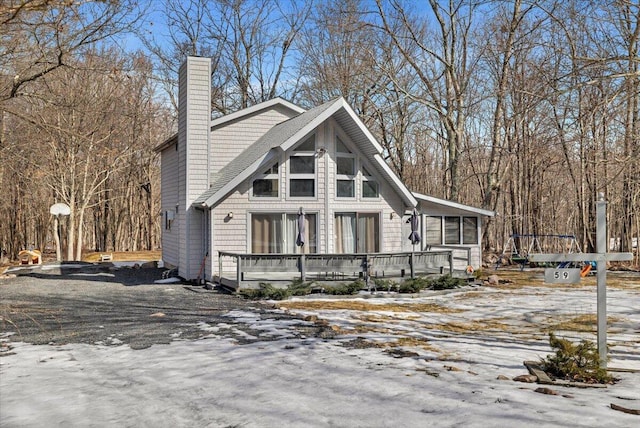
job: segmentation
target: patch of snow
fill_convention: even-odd
[[[296,329],[306,321],[279,319],[249,310],[228,312],[229,323],[198,323],[200,329],[213,334],[205,340],[181,340],[140,350],[122,346],[70,344],[62,346],[38,346],[12,342],[14,354],[2,357],[0,368],[0,426],[128,426],[359,427],[401,426],[406,427],[479,427],[496,426],[551,427],[638,426],[639,417],[611,409],[611,403],[634,409],[640,409],[640,372],[614,373],[621,381],[606,388],[573,388],[551,385],[560,395],[547,395],[534,392],[541,385],[516,382],[509,379],[527,372],[521,361],[541,359],[551,352],[545,329],[577,316],[595,313],[596,297],[592,289],[533,288],[492,291],[414,297],[386,296],[365,301],[371,304],[424,303],[437,304],[448,310],[393,312],[380,305],[365,312],[354,310],[286,310],[301,315],[312,314],[336,329],[335,339],[295,338]],[[637,335],[640,322],[640,289],[609,289],[608,294],[608,314],[615,320],[608,336],[612,358],[608,366],[640,370],[640,342]],[[240,345],[234,340],[215,336],[225,330],[256,339],[238,328],[238,323],[277,339]],[[594,332],[571,332],[575,338],[595,339]],[[356,340],[381,346],[350,346]]]

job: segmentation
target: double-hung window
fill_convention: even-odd
[[[305,214],[305,224],[303,240],[304,246],[297,246],[296,244],[299,231],[298,226],[298,215],[289,213],[251,213],[251,253],[269,253],[273,254],[284,253],[288,254],[303,253],[315,253],[317,250],[317,222],[315,213],[309,213]]]
[[[356,160],[355,156],[337,136],[336,138],[336,196],[340,198],[355,198]]]
[[[380,217],[378,213],[335,213],[335,249],[336,253],[371,253],[380,251]]]
[[[315,135],[312,136],[296,147],[293,151],[289,158],[289,196],[294,197],[315,197],[315,184],[316,180],[315,161]]]
[[[278,163],[276,163],[254,179],[252,185],[252,197],[278,197],[279,179],[279,172]]]

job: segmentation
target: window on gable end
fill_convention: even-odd
[[[279,193],[279,170],[278,163],[275,163],[254,179],[252,185],[252,197],[278,197]]]
[[[336,196],[343,198],[355,198],[356,160],[355,156],[337,136],[336,138]]]
[[[362,198],[379,198],[379,184],[375,179],[363,165],[362,170]]]
[[[315,197],[316,170],[315,165],[316,161],[315,152],[315,134],[294,148],[289,158],[289,169],[288,173],[289,183],[289,196],[294,197]]]

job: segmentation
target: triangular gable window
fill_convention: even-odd
[[[362,170],[362,198],[379,198],[379,184],[375,179],[363,165]]]
[[[252,183],[252,196],[255,197],[266,198],[264,197],[273,198],[277,198],[279,195],[278,188],[279,190],[279,176],[278,172],[279,170],[278,163],[275,163],[261,174],[254,179]]]

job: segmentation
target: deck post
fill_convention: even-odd
[[[410,275],[411,279],[413,279],[415,278],[414,259],[414,253],[412,250],[410,257]]]
[[[606,285],[606,280],[607,262],[604,257],[600,257],[596,260],[597,278],[597,345],[600,363],[600,367],[607,368],[607,328]],[[606,211],[607,202],[604,198],[604,194],[600,193],[596,205],[596,253],[603,255],[607,252],[607,234]]]
[[[240,255],[236,255],[236,262],[237,267],[236,269],[237,271],[236,276],[237,280],[237,284],[238,290],[241,286],[242,282],[242,264],[241,257]]]

